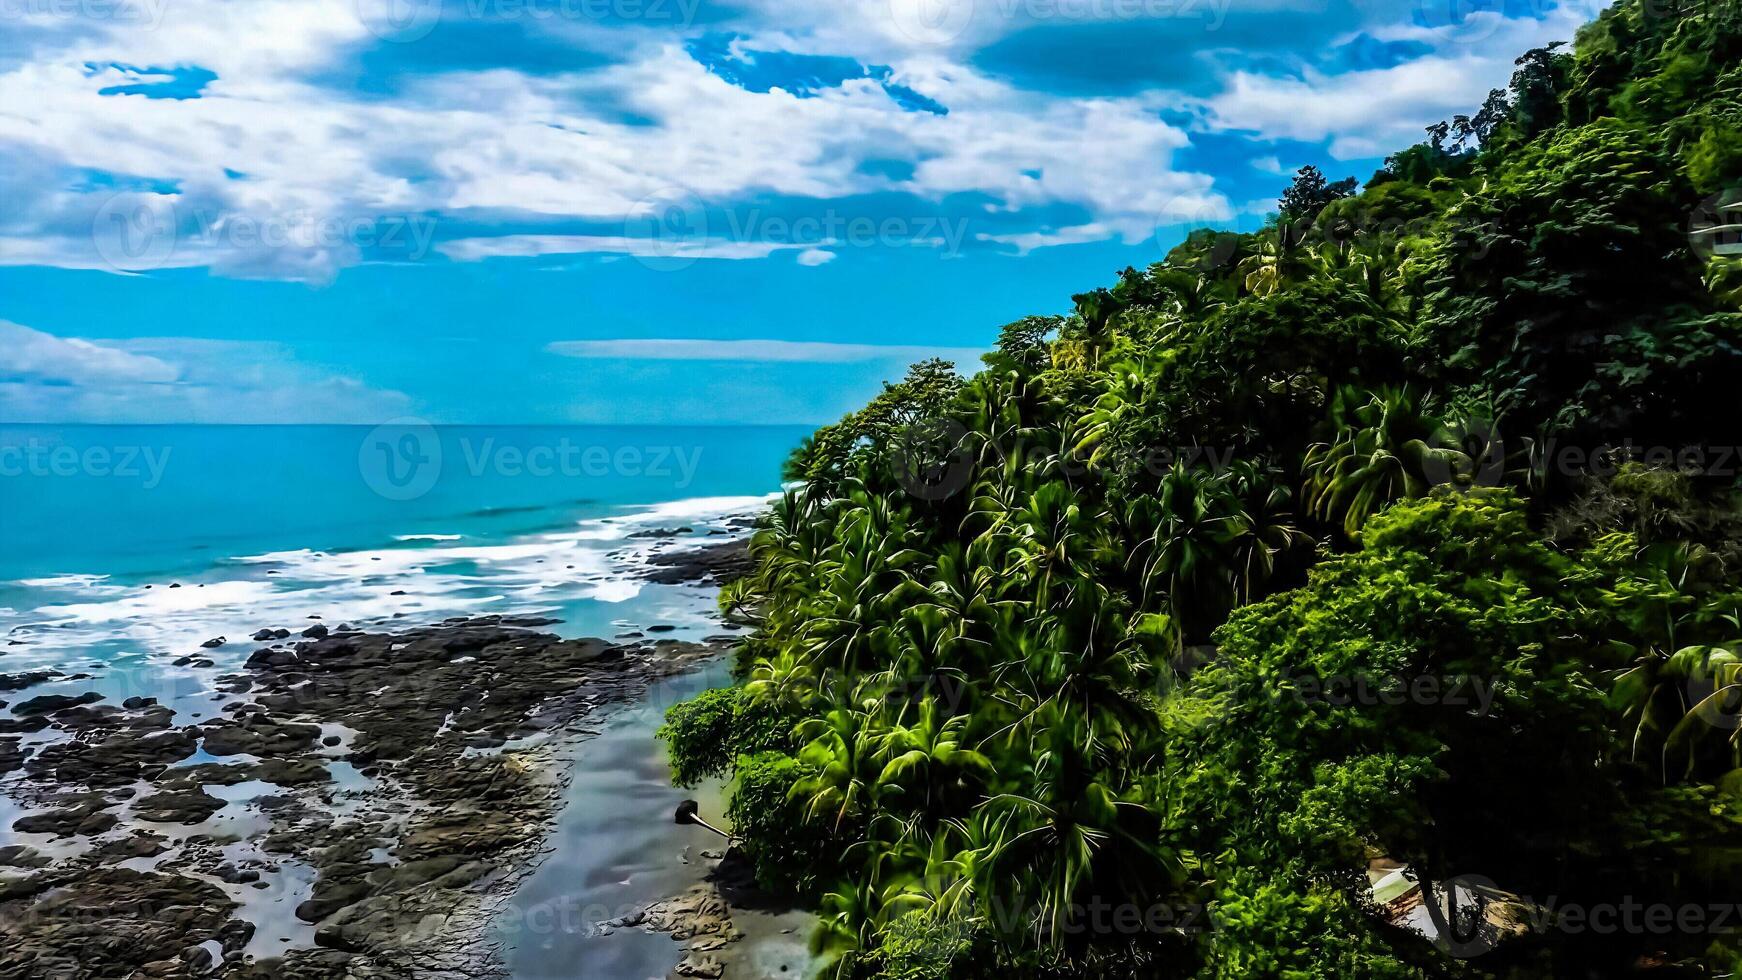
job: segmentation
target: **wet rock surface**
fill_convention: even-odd
[[[41,836],[0,849],[0,976],[291,977],[491,976],[500,972],[486,931],[490,913],[532,866],[562,798],[564,771],[552,746],[579,720],[724,651],[724,643],[626,643],[565,639],[535,630],[547,620],[493,618],[456,620],[393,634],[337,629],[278,639],[249,655],[244,671],[220,679],[216,715],[191,724],[145,697],[113,705],[73,694],[31,706],[56,739],[36,746],[0,737],[0,772],[26,811],[7,830]],[[282,913],[250,907],[251,896],[271,893]]]
[[[666,550],[653,553],[647,559],[648,568],[641,574],[646,580],[661,584],[683,584],[694,583],[717,584],[741,577],[751,571],[754,565],[746,540],[736,538],[678,550]]]

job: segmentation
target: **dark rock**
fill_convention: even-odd
[[[15,844],[0,846],[0,865],[18,868],[37,869],[47,867],[52,863],[51,859],[29,846]]]
[[[197,824],[203,822],[224,807],[224,801],[198,790],[183,792],[161,792],[138,802],[134,812],[140,819],[155,823]]]
[[[330,782],[332,778],[326,767],[317,760],[304,758],[292,760],[274,759],[264,761],[255,767],[255,778],[283,787],[290,787],[315,783]]]
[[[120,839],[105,842],[91,852],[101,863],[112,864],[131,859],[155,857],[167,850],[165,838],[156,834],[140,831]]]
[[[52,695],[41,695],[19,703],[12,708],[14,714],[28,716],[50,714],[70,708],[93,703],[103,700],[103,696],[94,692],[87,692],[77,696]]]
[[[60,676],[59,672],[51,669],[44,669],[13,673],[0,674],[0,691],[6,692],[20,690],[48,681]]]
[[[324,625],[317,623],[303,630],[301,635],[306,638],[317,639],[326,638],[329,634],[329,629]]]
[[[219,636],[206,640],[201,644],[202,648],[213,649],[221,647],[227,642],[226,636]]]
[[[21,817],[14,821],[12,829],[18,833],[48,834],[58,837],[81,835],[91,836],[104,833],[117,823],[115,815],[105,812],[108,807],[113,805],[99,794],[88,793],[60,798],[57,802],[67,805],[46,812]]]
[[[252,930],[244,923],[231,924],[230,916],[236,905],[215,885],[178,875],[99,867],[49,890],[46,880],[32,893],[29,885],[20,891],[32,902],[8,916],[5,942],[0,944],[0,976],[149,976],[157,972],[156,964],[179,962],[181,951],[216,938],[227,950],[242,948]]]
[[[263,628],[257,631],[252,635],[252,639],[256,642],[264,642],[269,641],[274,638],[274,633],[272,629]]]
[[[646,631],[650,633],[657,633],[672,632],[677,628],[673,625],[665,624],[658,624],[646,627]]]
[[[164,768],[193,754],[197,747],[191,728],[164,732],[139,732],[123,730],[97,740],[59,742],[45,746],[25,763],[25,769],[35,780],[105,787],[123,786],[142,778],[153,777]]]
[[[219,756],[245,754],[263,757],[297,755],[311,748],[320,736],[319,726],[294,723],[281,723],[264,714],[256,713],[238,721],[221,720],[208,723],[200,729],[204,737],[204,748],[210,755]]]
[[[122,707],[130,711],[137,710],[157,704],[156,697],[135,696],[125,699],[122,703]]]
[[[753,570],[754,562],[749,553],[747,540],[735,539],[679,550],[660,552],[647,557],[648,569],[641,574],[644,579],[661,584],[712,583],[725,583],[741,577]]]

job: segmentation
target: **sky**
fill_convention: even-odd
[[[831,422],[928,355],[971,366],[1006,321],[1068,309],[1070,296],[1158,260],[1193,226],[1258,228],[1298,167],[1364,179],[1432,122],[1474,110],[1526,49],[1570,37],[1604,5],[1599,0],[0,0],[0,422],[376,424],[401,417],[456,424],[742,424]]]

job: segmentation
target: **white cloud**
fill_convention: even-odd
[[[566,357],[594,359],[751,361],[761,362],[840,363],[892,360],[909,363],[934,357],[973,365],[984,351],[977,348],[967,348],[759,340],[657,339],[606,339],[553,342],[546,347],[547,352]]]
[[[359,381],[297,360],[293,351],[277,343],[175,338],[151,338],[99,342],[56,335],[0,320],[0,417],[19,422],[42,421],[89,423],[373,423],[406,413],[410,399],[398,392],[373,389]]]
[[[180,374],[177,368],[158,359],[74,338],[62,338],[0,319],[0,379],[22,383],[47,383],[63,385],[96,384],[165,384],[175,381]]]
[[[153,13],[154,24],[61,20],[22,63],[0,62],[0,166],[17,162],[44,176],[0,184],[11,214],[0,218],[0,263],[118,268],[93,231],[115,191],[72,187],[67,172],[125,173],[170,186],[181,223],[175,249],[148,268],[209,265],[222,274],[322,281],[371,254],[356,241],[252,243],[192,234],[190,228],[341,226],[382,215],[426,215],[467,224],[466,237],[440,247],[456,259],[598,251],[644,254],[628,237],[530,234],[525,223],[551,220],[627,221],[660,197],[680,190],[716,207],[772,195],[838,201],[899,189],[940,210],[952,195],[984,196],[999,219],[974,237],[1024,250],[1073,241],[1145,241],[1181,198],[1201,202],[1201,211],[1232,212],[1208,175],[1179,171],[1174,157],[1190,140],[1162,111],[1197,112],[1215,129],[1254,130],[1266,138],[1328,140],[1340,157],[1380,155],[1420,139],[1422,125],[1478,104],[1488,87],[1504,83],[1513,55],[1552,37],[1567,37],[1601,2],[1576,0],[1551,11],[1545,21],[1475,19],[1480,34],[1418,27],[1400,0],[1356,0],[1368,32],[1384,39],[1425,40],[1437,53],[1389,70],[1282,77],[1232,72],[1221,93],[1199,102],[1161,91],[1116,98],[1062,96],[1024,88],[972,68],[972,51],[1020,29],[1116,19],[1130,4],[1020,0],[869,0],[863,3],[749,0],[732,24],[744,47],[847,56],[892,67],[893,79],[949,107],[947,115],[903,111],[874,79],[859,79],[806,98],[737,88],[698,64],[682,47],[682,18],[607,29],[583,16],[527,16],[518,24],[534,36],[609,49],[621,59],[603,68],[540,74],[507,69],[404,75],[395,94],[363,97],[309,81],[376,42],[355,0],[129,0]],[[200,98],[177,100],[96,94],[113,74],[87,65],[200,66],[218,74]],[[963,3],[972,15],[950,37],[915,36],[913,15],[951,15]],[[701,257],[760,258],[783,249],[758,242],[698,243]],[[1024,210],[1081,213],[1078,223],[1062,230],[1024,229]],[[583,5],[467,4],[467,10],[579,10]],[[1252,0],[1263,9],[1328,9],[1325,0]],[[866,163],[892,159],[912,165],[912,180],[894,180]],[[1188,4],[1137,6],[1188,16]],[[1203,14],[1226,13],[1226,0],[1206,0]],[[492,223],[517,223],[512,235],[491,236]]]
[[[1435,53],[1391,68],[1331,74],[1308,68],[1298,77],[1277,77],[1246,71],[1233,72],[1222,92],[1206,101],[1211,129],[1255,131],[1265,138],[1316,142],[1329,139],[1332,156],[1347,159],[1385,155],[1421,141],[1426,125],[1477,109],[1490,89],[1507,86],[1517,55],[1556,40],[1570,40],[1577,29],[1608,4],[1608,0],[1570,0],[1547,12],[1542,20],[1475,14],[1451,28],[1432,28],[1391,22],[1373,25],[1369,31],[1382,40],[1413,40],[1434,46]]]
[[[807,248],[796,257],[799,265],[809,267],[821,266],[832,261],[837,257],[836,253],[820,248]]]
[[[926,49],[895,59],[894,78],[949,106],[948,115],[903,111],[873,79],[856,80],[809,98],[741,90],[705,69],[668,35],[634,31],[625,62],[600,69],[539,77],[507,69],[415,76],[396,97],[361,99],[302,79],[369,38],[349,0],[273,0],[251,4],[196,2],[164,8],[162,26],[153,32],[92,23],[39,51],[36,60],[0,71],[0,148],[44,168],[128,174],[177,187],[169,196],[182,224],[174,251],[146,268],[210,264],[223,274],[322,281],[366,256],[353,242],[265,244],[199,236],[193,228],[336,226],[377,215],[464,215],[470,228],[513,216],[622,221],[678,189],[716,206],[766,194],[830,200],[901,188],[932,202],[960,192],[984,195],[1006,212],[1059,204],[1085,209],[1111,235],[1146,238],[1159,206],[1180,194],[1214,195],[1209,176],[1174,171],[1172,158],[1188,137],[1158,116],[1171,101],[1158,95],[1117,99],[1067,98],[1019,89]],[[0,263],[116,268],[91,232],[115,191],[57,189],[53,177],[28,184],[30,220],[0,223]],[[106,79],[79,66],[110,61],[138,65],[198,65],[219,73],[200,98],[179,100],[97,95]],[[872,57],[861,47],[830,47],[884,35],[888,13],[869,34],[864,19],[793,15],[821,32],[761,37],[755,43]],[[542,254],[559,247],[637,252],[624,242],[575,243],[544,235],[487,246],[479,233],[443,249],[453,257]],[[890,158],[913,163],[913,180],[898,183],[861,165]]]
[[[1274,156],[1267,156],[1253,160],[1250,166],[1261,172],[1280,176],[1284,171],[1280,160]]]

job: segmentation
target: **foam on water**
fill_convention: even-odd
[[[174,582],[123,582],[98,574],[64,574],[12,582],[26,601],[0,610],[0,633],[23,644],[6,647],[8,668],[67,665],[77,653],[111,661],[142,653],[149,658],[197,656],[225,668],[238,667],[249,637],[260,628],[300,631],[315,622],[379,628],[489,613],[551,614],[586,603],[623,604],[642,596],[648,587],[630,574],[656,550],[685,548],[724,539],[700,530],[692,539],[634,537],[638,531],[684,524],[726,532],[726,519],[751,515],[767,504],[768,496],[706,497],[633,508],[553,531],[479,544],[458,533],[401,534],[390,547],[336,551],[297,549],[242,555],[217,562],[205,573]],[[221,635],[224,646],[206,650],[200,644]]]

